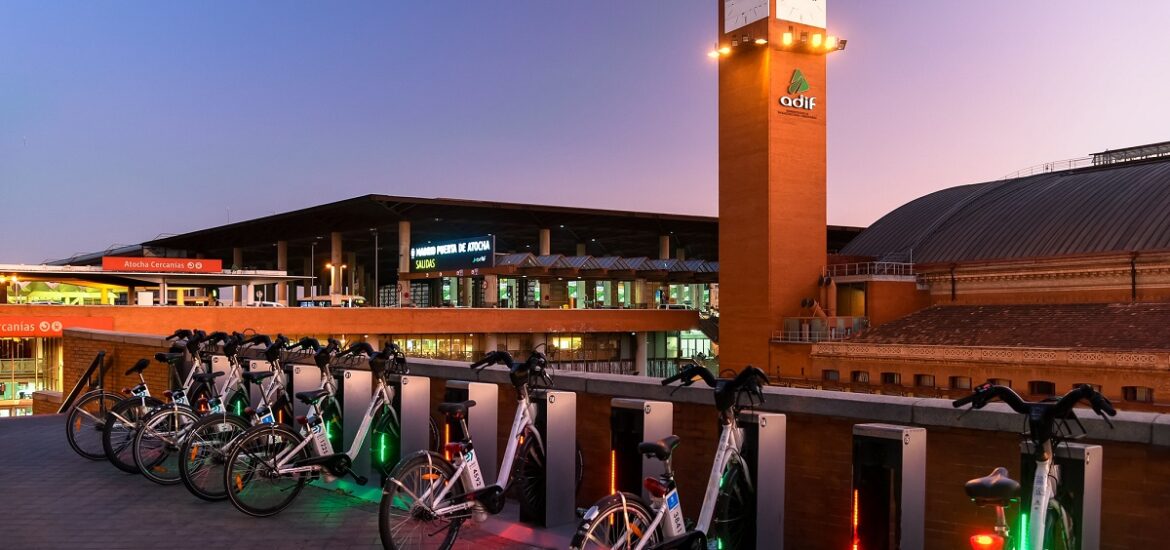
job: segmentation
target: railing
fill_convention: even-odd
[[[1095,165],[1094,157],[1082,157],[1049,162],[1025,168],[1004,176],[1002,179],[1011,179],[1029,176],[1038,174],[1084,167]]]
[[[846,317],[791,317],[783,319],[783,330],[773,332],[772,339],[784,342],[819,342],[844,340],[858,333],[868,327],[868,317],[848,316]]]
[[[860,263],[831,264],[823,267],[823,275],[830,277],[857,276],[915,276],[914,263],[892,262],[866,262]]]

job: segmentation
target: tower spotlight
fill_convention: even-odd
[[[719,48],[718,52],[723,55],[729,55],[731,52],[731,47],[727,46],[722,46],[724,47]]]
[[[720,52],[718,50],[714,49],[707,53],[707,56],[711,58],[717,58],[720,56]]]
[[[763,38],[758,38],[753,42],[758,45],[764,45],[768,43],[767,39]]]
[[[812,45],[814,48],[818,48],[822,46],[823,40],[823,35],[819,33],[812,34]]]
[[[838,48],[838,39],[836,36],[830,35],[825,38],[825,50],[834,50]]]
[[[840,39],[838,42],[837,46],[837,50],[845,50],[846,48],[847,40],[845,39]]]
[[[792,32],[784,32],[782,36],[782,44],[785,46],[792,46],[794,39]]]

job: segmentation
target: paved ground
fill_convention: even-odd
[[[0,418],[0,548],[23,549],[43,548],[92,549],[137,548],[298,548],[380,548],[375,504],[309,486],[290,507],[275,517],[262,519],[245,516],[227,502],[208,503],[191,496],[183,486],[159,486],[140,476],[125,474],[104,461],[89,461],[74,453],[66,441],[63,415]],[[465,526],[456,548],[483,550],[532,548]]]

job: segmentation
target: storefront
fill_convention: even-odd
[[[32,413],[32,392],[42,390],[61,390],[62,354],[62,338],[10,337],[0,339],[0,417],[28,415]]]

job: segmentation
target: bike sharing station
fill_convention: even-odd
[[[770,547],[779,550],[784,548],[785,487],[787,420],[785,414],[752,412],[740,414],[739,424],[745,434],[741,455],[748,467],[755,488],[753,508],[756,513],[754,546],[759,547],[758,541],[772,541]],[[780,503],[780,506],[760,506],[759,503]]]
[[[478,461],[485,479],[492,480],[497,479],[497,431],[499,390],[497,385],[488,383],[453,380],[447,380],[443,401],[456,403],[471,400],[477,404],[467,411],[467,422],[469,430],[475,435],[474,443],[478,454],[491,459]],[[442,441],[444,445],[452,441],[457,441],[466,437],[459,423],[448,420],[444,424]]]
[[[1079,543],[1077,547],[1084,549],[1097,549],[1100,544],[1101,494],[1103,451],[1102,446],[1070,442],[1063,442],[1054,447],[1054,464],[1059,467],[1059,483],[1069,497],[1065,504],[1065,509],[1072,518],[1073,535]],[[1034,496],[1029,490],[1033,485],[1037,465],[1034,453],[1034,444],[1029,440],[1020,443],[1021,457],[1021,486],[1019,508],[1020,515],[1016,522],[1018,533],[1025,533],[1029,519],[1036,516],[1032,503]]]
[[[875,423],[853,425],[852,520],[852,543],[854,548],[918,550],[924,548],[926,448],[926,432],[924,428]]]
[[[637,449],[640,442],[659,440],[673,434],[673,403],[669,402],[622,398],[613,398],[611,402],[610,424],[611,437],[610,493],[622,491],[647,497],[642,481],[645,477],[662,475],[665,471],[663,462],[651,457],[644,457]]]

